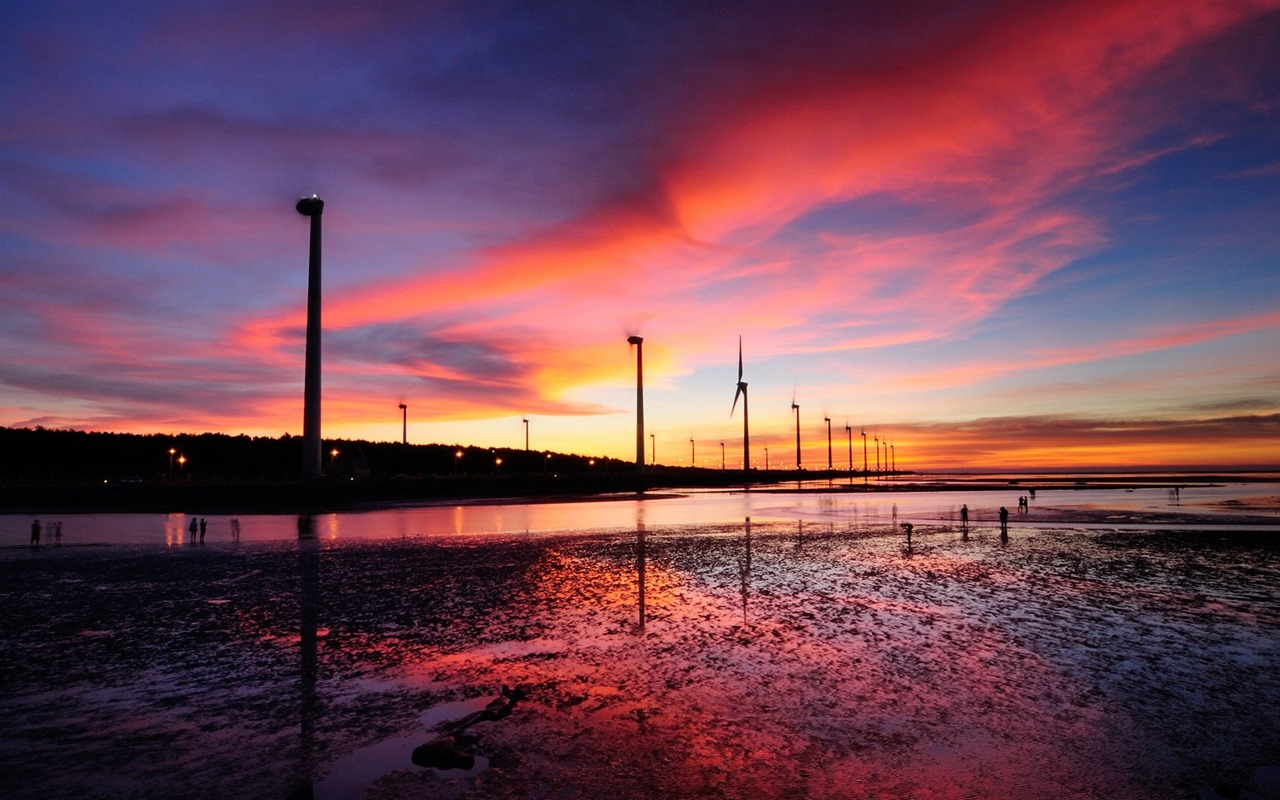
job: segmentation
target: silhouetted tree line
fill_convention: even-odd
[[[302,437],[286,435],[277,438],[219,434],[131,434],[0,427],[0,480],[11,483],[76,482],[233,482],[272,482],[296,480],[301,468]],[[487,475],[612,473],[633,470],[635,465],[617,459],[514,449],[435,444],[420,445],[356,440],[324,440],[323,466],[327,475],[346,478],[478,477]]]

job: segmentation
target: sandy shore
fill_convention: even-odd
[[[0,553],[0,686],[0,797],[285,797],[312,789],[316,797],[708,798],[981,797],[1151,798],[1280,797],[1280,568],[1274,531],[1167,532],[1018,526],[1004,543],[992,528],[917,527],[911,545],[882,525],[800,523],[663,529],[621,534],[209,545],[203,548],[77,547]],[[410,750],[438,735],[430,729],[518,686],[528,693],[507,718],[474,724],[461,746],[478,756],[477,768],[463,773],[413,767]]]

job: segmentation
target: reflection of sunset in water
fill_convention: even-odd
[[[409,749],[439,734],[419,722],[443,708],[481,706],[507,686],[528,691],[509,717],[475,724],[469,745],[486,766],[461,778],[414,767],[404,758],[361,768],[383,797],[526,797],[562,793],[585,797],[1164,797],[1217,781],[1242,780],[1271,761],[1280,684],[1274,672],[1280,607],[1256,588],[1280,581],[1263,535],[1013,528],[1006,544],[992,528],[919,524],[910,546],[876,514],[860,513],[860,520],[757,522],[674,528],[639,518],[631,530],[596,534],[347,541],[318,516],[315,539],[296,543],[194,548],[150,556],[138,548],[64,548],[57,564],[92,574],[96,603],[79,602],[70,581],[23,584],[15,596],[41,610],[5,633],[32,666],[43,670],[49,641],[67,685],[54,689],[10,668],[13,718],[41,762],[66,743],[39,731],[112,730],[111,751],[81,748],[76,765],[34,783],[55,793],[101,773],[107,758],[122,777],[159,793],[194,782],[224,794],[281,796],[276,778],[300,768],[317,786],[348,785],[355,753]],[[169,772],[141,771],[156,737],[168,737]]]

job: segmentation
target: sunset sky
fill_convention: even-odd
[[[527,416],[532,448],[634,458],[635,357],[626,337],[644,336],[647,426],[662,464],[689,464],[691,438],[700,464],[741,466],[741,406],[730,418],[742,336],[755,463],[794,464],[793,398],[800,406],[805,467],[826,467],[826,416],[832,419],[836,466],[846,465],[849,424],[861,466],[860,430],[893,442],[900,469],[1168,465],[1280,466],[1280,2],[1143,3],[171,2],[14,2],[0,8],[0,425],[140,432],[301,433],[308,223],[293,207],[302,194],[324,198],[324,438],[400,439],[402,403],[408,404],[410,441],[522,447]]]

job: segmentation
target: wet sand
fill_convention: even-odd
[[[847,797],[1280,798],[1280,562],[1274,530],[1167,531],[1079,527],[1107,522],[1104,510],[1053,521],[1043,509],[1032,527],[1013,517],[1007,543],[987,524],[965,533],[946,523],[916,525],[909,550],[901,531],[878,520],[665,528],[624,533],[323,542],[225,543],[178,549],[142,545],[0,551],[0,797],[285,797],[311,786],[318,797],[842,798]],[[517,685],[529,693],[506,718],[474,724],[461,744],[479,759],[466,773],[416,768],[408,756],[444,720],[463,716]]]

